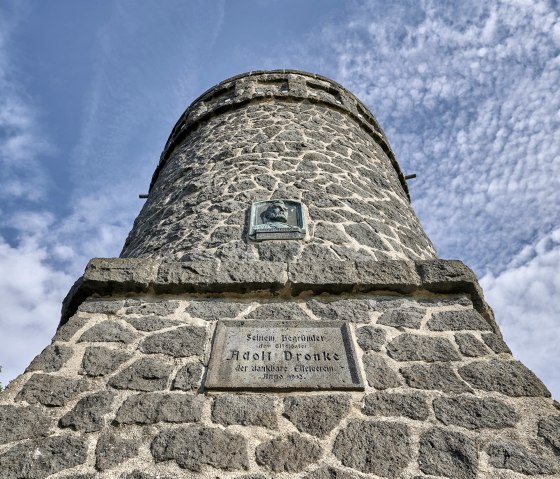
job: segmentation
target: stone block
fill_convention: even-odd
[[[303,479],[360,479],[359,476],[351,473],[330,467],[321,467],[308,474],[303,477]]]
[[[302,308],[301,309],[297,303],[281,302],[283,303],[270,303],[262,304],[245,316],[245,318],[250,319],[275,320],[307,320],[311,319]]]
[[[354,262],[348,261],[312,261],[306,262],[289,263],[288,267],[288,280],[291,284],[293,292],[297,293],[309,290],[319,292],[327,292],[338,293],[347,291],[351,291],[358,280],[356,273],[356,267]]]
[[[281,262],[287,262],[285,263],[293,262],[300,253],[302,246],[298,242],[290,241],[270,241],[266,242],[262,242],[258,244],[258,248],[259,256],[262,261]]]
[[[116,314],[124,305],[124,300],[92,300],[90,299],[85,301],[79,306],[78,310],[79,312],[95,314]]]
[[[181,427],[173,429],[167,429],[161,432],[156,436],[151,445],[151,452],[156,463],[173,460],[182,468],[197,472],[201,470],[204,464],[216,468],[231,471],[242,469],[248,469],[249,464],[248,460],[246,439],[242,436],[230,433],[221,429],[204,427]]]
[[[126,315],[141,315],[143,316],[154,315],[159,317],[171,315],[176,311],[179,306],[179,301],[171,300],[148,301],[132,299],[128,299],[125,303],[126,310],[125,311]]]
[[[26,370],[26,372],[35,371],[54,372],[60,370],[63,365],[69,360],[73,353],[72,348],[62,345],[49,345],[35,358],[33,360]]]
[[[199,422],[202,412],[202,407],[203,399],[197,396],[193,396],[180,393],[172,394],[150,393],[129,396],[116,413],[115,422],[119,424],[137,424],[141,425],[152,424],[159,422],[180,423]]]
[[[88,389],[88,383],[83,380],[77,380],[45,374],[34,374],[26,383],[16,397],[16,401],[26,401],[31,404],[39,403],[43,405],[52,407],[63,406],[69,401]]]
[[[118,434],[110,432],[104,432],[99,437],[95,452],[95,466],[98,471],[105,471],[113,468],[138,454],[138,444],[133,440],[123,437]]]
[[[406,468],[412,457],[412,451],[410,445],[410,432],[407,426],[394,422],[388,422],[355,421],[350,423],[339,432],[334,443],[333,452],[343,465],[367,474],[373,474],[387,478],[399,477],[400,473]]]
[[[421,435],[418,462],[420,468],[424,473],[439,476],[443,476],[455,479],[476,479],[478,470],[478,452],[475,442],[467,436],[463,434],[438,428],[434,428],[426,432]]]
[[[249,307],[249,304],[245,303],[239,303],[235,302],[209,299],[204,301],[193,301],[187,306],[186,311],[190,316],[210,321],[214,321],[222,319],[235,319],[241,312]]]
[[[186,357],[203,354],[206,343],[206,328],[198,326],[186,326],[161,333],[157,333],[153,334],[142,341],[139,346],[140,351],[149,354],[156,354],[160,353],[176,357]]]
[[[398,374],[389,367],[381,355],[371,354],[372,353],[363,355],[363,364],[368,384],[374,388],[383,390],[389,388],[398,387],[402,385],[402,381]]]
[[[406,333],[400,335],[387,345],[387,351],[389,356],[398,361],[424,361],[428,362],[441,361],[455,361],[461,358],[450,341],[447,338],[424,336]]]
[[[416,389],[435,390],[439,390],[448,393],[472,392],[471,388],[458,377],[448,364],[436,364],[426,365],[416,364],[411,366],[401,368],[400,371],[409,386]]]
[[[117,322],[111,320],[107,320],[93,326],[83,333],[78,340],[78,342],[117,342],[127,344],[131,343],[136,339],[136,335],[123,325]]]
[[[477,283],[477,278],[473,271],[460,261],[454,260],[444,260],[434,259],[436,260],[416,261],[416,269],[420,277],[423,287],[431,290],[435,287],[437,291],[443,293],[464,290],[466,285]]]
[[[88,322],[88,318],[83,317],[74,315],[65,323],[60,325],[52,341],[68,341]]]
[[[504,353],[511,354],[511,351],[505,342],[501,337],[496,334],[492,333],[487,333],[482,335],[482,338],[485,344],[492,349],[495,353],[499,354],[500,353]]]
[[[109,349],[104,347],[87,347],[84,353],[79,373],[94,377],[107,375],[113,372],[122,364],[131,358],[130,354],[121,351]]]
[[[316,316],[323,320],[348,321],[358,323],[365,323],[370,321],[370,315],[372,308],[367,300],[360,300],[352,299],[329,301],[321,301],[312,299],[306,304]]]
[[[213,403],[211,416],[213,422],[227,426],[236,424],[246,426],[260,426],[274,429],[277,428],[277,416],[273,398],[259,395],[222,395],[216,397]]]
[[[483,343],[470,333],[455,333],[455,341],[457,344],[461,353],[465,356],[472,357],[478,357],[483,356],[489,354],[489,350],[485,347]]]
[[[346,395],[339,395],[295,396],[285,398],[283,415],[289,419],[300,431],[322,438],[329,434],[339,424],[342,419],[348,415],[350,408],[350,397]]]
[[[492,328],[481,315],[476,310],[458,310],[456,311],[447,311],[437,312],[428,320],[427,325],[428,329],[435,331],[449,331],[472,330],[488,331]]]
[[[479,360],[462,367],[459,369],[459,373],[463,379],[476,388],[488,391],[495,391],[509,396],[518,397],[526,396],[530,397],[541,396],[550,397],[550,393],[544,384],[528,369],[521,363],[517,361],[483,360]]]
[[[526,475],[531,475],[552,474],[558,471],[558,467],[556,467],[548,461],[527,450],[523,445],[508,441],[499,441],[491,444],[487,451],[489,458],[489,464],[496,468],[502,469],[506,469]]]
[[[51,425],[53,421],[37,407],[30,407],[10,405],[0,405],[0,444],[4,444],[25,439],[32,439],[49,435]]]
[[[404,293],[408,293],[416,290],[420,285],[420,278],[417,273],[413,262],[393,260],[387,261],[356,261],[356,274],[360,291],[383,290],[398,291]]]
[[[425,399],[419,395],[415,395],[395,393],[378,392],[380,393],[369,394],[365,396],[362,411],[365,415],[376,416],[405,417],[417,420],[426,420],[429,416],[429,408]]]
[[[75,407],[60,419],[59,424],[60,428],[70,428],[75,431],[86,432],[93,432],[101,430],[106,425],[104,417],[110,410],[115,394],[107,391],[103,391],[85,397],[79,400]]]
[[[317,443],[298,434],[293,433],[285,437],[278,437],[258,445],[255,452],[257,465],[258,464],[278,473],[283,472],[294,473],[302,471],[309,465],[317,461],[322,455],[322,449]]]
[[[130,324],[136,329],[140,331],[147,332],[152,332],[171,327],[180,325],[179,321],[174,321],[170,319],[162,318],[158,316],[142,316],[144,317],[132,318],[126,318],[126,321]]]
[[[560,451],[560,416],[549,416],[540,420],[538,424],[538,435],[545,438],[558,451]]]
[[[108,383],[111,387],[118,389],[128,389],[149,392],[166,389],[167,385],[168,379],[173,369],[171,365],[153,358],[142,358],[133,363],[133,364],[111,378]]]
[[[192,363],[186,365],[178,371],[172,385],[172,389],[187,391],[192,391],[198,389],[200,385],[203,372],[203,366],[199,363]]]
[[[365,326],[360,328],[356,332],[356,339],[359,346],[365,351],[380,351],[382,346],[385,344],[386,334],[384,330],[370,326]]]
[[[404,328],[419,329],[426,310],[423,308],[402,308],[384,312],[377,321],[378,324],[389,326],[400,329]]]
[[[100,295],[104,295],[108,296],[118,292],[144,292],[148,291],[149,285],[155,281],[157,272],[159,265],[159,261],[147,258],[94,258],[87,264],[83,277],[83,283],[82,288],[95,292]]]
[[[433,404],[434,411],[437,419],[446,425],[454,425],[463,427],[471,430],[483,428],[492,428],[496,429],[515,426],[519,418],[514,409],[503,402],[493,398],[479,398],[472,396],[460,396],[456,397],[442,397],[434,399]]]

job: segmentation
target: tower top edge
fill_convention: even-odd
[[[406,195],[410,199],[407,183],[384,132],[371,112],[355,95],[337,82],[322,75],[291,69],[277,69],[251,71],[232,76],[209,88],[195,99],[182,114],[173,128],[164,148],[150,185],[150,191],[156,181],[160,171],[175,148],[183,142],[189,132],[207,119],[228,110],[254,101],[270,99],[285,100],[307,100],[343,111],[353,117],[372,137],[375,142],[385,151],[397,173],[400,182]]]

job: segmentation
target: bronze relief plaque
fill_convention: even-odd
[[[209,389],[232,390],[364,390],[364,384],[358,363],[350,326],[346,321],[295,321],[223,320],[218,323],[213,343],[205,387]]]
[[[270,240],[303,239],[306,232],[303,211],[301,202],[293,200],[279,200],[258,201],[252,204],[250,217],[249,234],[249,238],[256,241]]]

